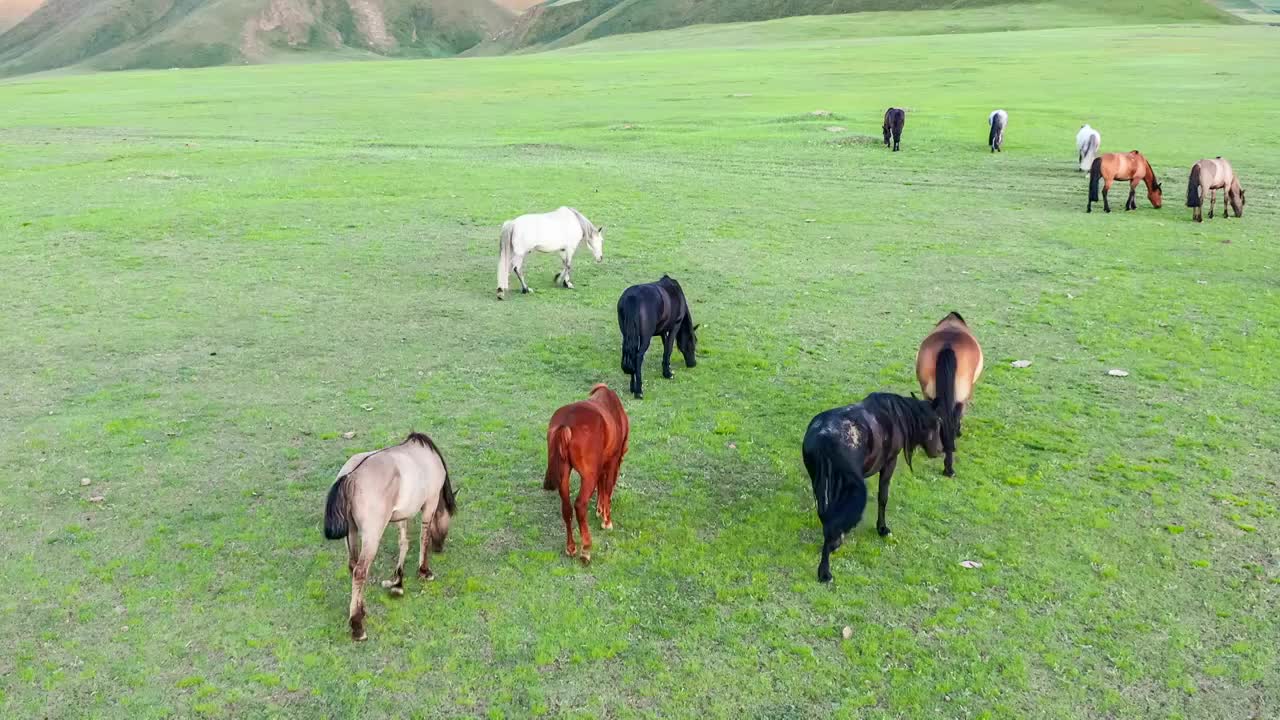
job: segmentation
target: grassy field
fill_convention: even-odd
[[[743,25],[751,46],[647,52],[607,50],[494,59],[262,67],[27,79],[0,84],[0,333],[0,582],[0,715],[7,717],[713,717],[1274,718],[1280,711],[1278,290],[1280,47],[1274,28],[1155,26],[800,42],[786,22],[773,24],[782,43]],[[922,458],[895,477],[887,543],[865,522],[833,559],[834,585],[815,582],[820,534],[798,448],[809,418],[875,390],[912,391],[915,345],[950,309],[962,311],[985,345],[988,365],[958,453],[956,479]],[[586,569],[563,557],[558,501],[541,490],[547,417],[600,380],[624,388],[613,304],[623,288],[667,272],[682,281],[701,327],[699,366],[664,382],[651,355],[645,401],[626,401],[634,432],[614,505],[616,531],[596,531],[595,563]],[[411,581],[402,600],[370,589],[369,643],[348,640],[345,550],[319,533],[325,491],[349,454],[398,440],[412,427],[433,434],[456,474],[461,511],[432,585]],[[575,291],[553,289],[554,257],[532,261],[533,295],[493,300],[497,225],[515,214],[573,203],[608,230],[603,264],[579,257]],[[1166,184],[1165,208],[1088,215],[1073,139],[1083,121],[1101,129],[1104,150],[1142,149]],[[1245,218],[1194,224],[1181,202],[1190,163],[1216,154],[1231,158],[1249,194]],[[910,109],[900,154],[878,146],[879,120],[890,103]],[[985,117],[996,106],[1011,114],[1004,154],[987,152]],[[374,572],[388,574],[394,541],[388,538]]]

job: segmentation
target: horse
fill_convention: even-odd
[[[1079,171],[1087,171],[1091,166],[1093,161],[1097,154],[1100,147],[1100,133],[1086,124],[1081,127],[1076,138],[1076,142],[1079,153]]]
[[[982,374],[984,361],[982,349],[961,315],[953,311],[940,321],[920,345],[916,359],[916,375],[922,392],[941,419],[943,449],[945,453],[944,474],[949,477],[954,476],[953,459],[955,448],[955,439],[961,435],[961,420],[972,397],[973,388]]]
[[[617,394],[603,384],[596,384],[590,391],[588,400],[574,403],[560,408],[552,415],[547,432],[548,463],[543,486],[544,490],[559,490],[562,515],[566,530],[566,553],[570,558],[578,554],[573,532],[573,517],[576,511],[582,542],[580,559],[583,565],[590,564],[591,538],[587,518],[587,506],[593,493],[597,492],[596,510],[604,529],[612,530],[611,500],[619,475],[621,463],[629,448],[629,419]],[[576,469],[580,478],[580,490],[575,503],[570,503],[570,473]]]
[[[1125,208],[1126,212],[1137,208],[1135,197],[1137,185],[1141,181],[1145,182],[1149,200],[1154,208],[1159,209],[1162,205],[1162,190],[1153,170],[1146,158],[1137,149],[1126,153],[1106,153],[1095,158],[1091,166],[1089,181],[1089,201],[1087,205],[1087,212],[1091,212],[1092,203],[1098,201],[1099,180],[1104,181],[1102,196],[1105,212],[1111,212],[1107,196],[1113,180],[1130,180],[1131,189]]]
[[[1008,117],[1006,110],[998,109],[989,114],[988,122],[990,127],[989,134],[988,143],[993,153],[1002,151],[1002,147],[1004,139],[1004,133]]]
[[[886,147],[890,147],[890,140],[892,135],[892,151],[899,151],[899,144],[905,122],[905,110],[899,108],[891,107],[885,113],[883,124],[883,131],[884,143]]]
[[[841,546],[846,535],[859,523],[867,501],[866,477],[879,472],[877,531],[881,538],[891,533],[885,518],[890,483],[900,451],[911,468],[912,452],[921,447],[931,459],[941,454],[941,421],[928,402],[888,393],[872,393],[859,403],[826,411],[814,417],[806,429],[802,449],[804,462],[810,478],[823,531],[822,555],[817,571],[819,582],[832,581],[829,563],[830,554]]]
[[[388,524],[395,523],[399,531],[399,552],[395,575],[381,584],[395,596],[403,596],[404,563],[409,546],[407,520],[420,513],[422,517],[419,563],[419,577],[425,580],[435,579],[428,562],[429,555],[428,540],[435,552],[442,552],[452,516],[457,512],[456,497],[445,460],[431,437],[412,431],[401,444],[352,456],[343,466],[327,496],[324,520],[324,535],[329,540],[346,539],[353,588],[348,618],[352,637],[356,641],[366,640],[364,587],[381,538]],[[357,551],[357,534],[361,542]]]
[[[1245,194],[1231,165],[1228,161],[1219,156],[1214,159],[1203,159],[1195,163],[1192,167],[1189,179],[1186,204],[1193,209],[1193,219],[1197,222],[1202,222],[1202,208],[1204,196],[1207,190],[1210,201],[1209,219],[1213,219],[1216,200],[1216,189],[1223,189],[1224,205],[1223,218],[1228,218],[1229,214],[1225,206],[1229,203],[1237,218],[1242,217],[1245,203]]]
[[[660,281],[629,287],[623,292],[617,304],[618,325],[622,335],[622,350],[621,365],[623,372],[631,376],[629,390],[638,400],[643,398],[642,365],[653,336],[661,336],[663,344],[663,377],[669,379],[674,377],[671,367],[672,344],[673,338],[684,358],[687,368],[696,367],[696,331],[698,327],[694,322],[681,287],[677,281],[664,274]]]
[[[574,289],[571,278],[573,254],[584,239],[598,263],[603,257],[604,227],[597,227],[575,208],[561,207],[549,213],[522,215],[503,224],[500,234],[497,279],[498,284],[497,295],[499,300],[504,299],[507,292],[510,272],[514,270],[522,286],[522,294],[530,293],[524,274],[525,259],[530,252],[559,253],[564,267],[553,277],[553,283],[559,283],[565,288]]]

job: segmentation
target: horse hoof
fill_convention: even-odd
[[[673,372],[668,371],[663,373],[663,377],[666,379],[672,379],[675,377],[674,376]]]
[[[498,289],[497,292],[497,300],[501,301],[505,299],[505,295],[503,291],[504,290]]]
[[[945,469],[943,474],[947,477],[954,477],[955,473],[954,469],[949,468]]]
[[[533,292],[532,289],[528,288],[523,288],[521,292],[523,293],[521,294],[530,294]]]
[[[362,631],[357,635],[353,630],[352,636],[352,640],[356,642],[362,642],[367,640],[367,632]]]
[[[426,581],[434,581],[436,577],[433,572],[429,570],[425,571],[419,570],[419,579]]]
[[[585,566],[589,566],[591,563],[591,557],[589,553],[584,551],[579,558],[582,565]]]
[[[603,529],[608,530],[613,530],[614,526],[612,522],[610,521],[611,522],[607,522],[602,525]]]
[[[822,571],[820,570],[818,574],[818,580],[823,583],[828,583],[832,582],[833,578],[832,574],[828,571]]]
[[[881,526],[876,529],[880,537],[885,537],[891,535],[891,529],[886,526]]]
[[[643,396],[644,397],[642,392],[635,392],[634,395],[635,399],[643,399]]]
[[[572,546],[567,547],[565,552],[568,557],[576,557],[578,553],[577,548]]]
[[[401,597],[405,594],[404,587],[391,587],[390,590],[390,594],[394,597]]]
[[[573,284],[569,282],[565,282],[564,284],[564,288],[574,290],[572,289],[576,289],[574,285]]]

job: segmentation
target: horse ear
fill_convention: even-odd
[[[915,392],[911,390],[910,394],[913,399],[919,400],[919,399]]]
[[[597,234],[598,233],[603,233],[605,229],[605,226],[601,226],[596,229]]]
[[[697,332],[696,331],[701,327],[701,324],[695,324],[694,328],[693,326],[693,331]]]

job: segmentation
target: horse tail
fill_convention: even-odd
[[[497,272],[497,286],[499,290],[504,290],[507,286],[512,265],[514,222],[508,221],[503,224],[500,232],[499,247],[499,256]]]
[[[1095,202],[1099,200],[1099,188],[1102,172],[1102,157],[1095,157],[1090,167],[1089,186],[1089,202]]]
[[[621,368],[625,374],[634,374],[641,364],[640,353],[643,332],[640,320],[640,313],[636,308],[624,309],[621,300],[618,307],[618,314],[619,326],[623,337],[622,344]]]
[[[819,449],[820,457],[816,458],[811,478],[819,517],[824,527],[824,535],[837,536],[852,529],[859,521],[866,507],[868,496],[865,480],[860,472],[860,468],[849,467],[839,455],[837,448],[828,447]]]
[[[324,534],[327,539],[334,540],[347,537],[349,533],[349,516],[348,475],[341,475],[330,488],[326,502],[324,522]]]
[[[548,433],[548,463],[543,488],[547,490],[555,490],[568,480],[571,468],[570,457],[570,444],[572,437],[572,431],[568,426],[560,425],[552,428]]]
[[[1200,195],[1200,182],[1201,168],[1199,162],[1192,166],[1188,186],[1186,204],[1189,207],[1199,207],[1203,204]]]
[[[990,128],[988,142],[989,146],[994,147],[998,132],[999,114],[991,116],[990,121]]]
[[[953,348],[948,344],[937,353],[935,364],[935,407],[942,419],[942,439],[945,452],[954,452],[955,439],[958,422],[955,393],[957,366],[957,357]]]

